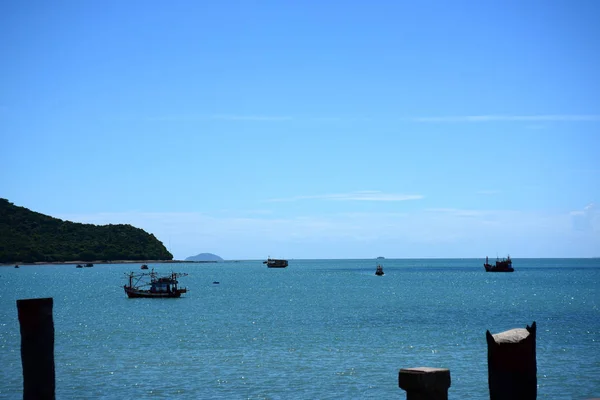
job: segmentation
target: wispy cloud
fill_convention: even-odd
[[[402,201],[422,199],[425,196],[419,195],[411,195],[403,194],[385,193],[378,191],[357,191],[355,192],[336,194],[313,195],[307,196],[298,196],[287,198],[281,198],[266,200],[270,202],[286,202],[304,200],[318,200],[341,201]]]
[[[600,115],[556,114],[557,115],[552,114],[548,115],[480,115],[458,116],[440,116],[418,117],[412,118],[412,121],[417,122],[442,123],[474,123],[497,122],[575,122],[600,121]]]
[[[587,205],[581,210],[571,211],[570,215],[587,215],[593,213],[595,209],[596,208],[594,203],[591,203]]]
[[[212,214],[196,212],[133,212],[69,215],[58,215],[57,217],[77,222],[104,224],[128,223],[152,233],[179,259],[201,252],[213,252],[225,258],[260,258],[274,252],[293,258],[314,258],[323,257],[360,258],[375,251],[379,253],[393,253],[403,257],[437,256],[436,257],[485,255],[498,251],[523,256],[580,256],[597,255],[597,245],[600,238],[600,212],[591,205],[571,213],[559,213],[443,208],[434,208],[403,213],[372,212],[338,213],[315,215],[254,215],[238,212]],[[573,230],[571,219],[586,218],[579,230]]]
[[[570,212],[572,219],[572,225],[574,230],[579,231],[595,231],[600,230],[600,213],[594,203],[590,203],[581,210],[578,210]]]

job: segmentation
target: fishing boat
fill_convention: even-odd
[[[151,272],[135,274],[134,272],[127,274],[129,280],[128,284],[124,285],[124,290],[129,298],[179,298],[183,294],[187,292],[187,288],[180,288],[178,285],[178,278],[186,276],[188,274],[180,273],[172,273],[165,275],[160,275],[153,270]]]
[[[376,270],[375,275],[379,276],[383,276],[385,274],[384,272],[381,264],[378,264],[376,268]]]
[[[288,266],[288,261],[284,259],[271,259],[270,257],[265,261],[263,261],[263,264],[267,264],[268,269],[269,268],[284,268]]]
[[[515,270],[512,266],[512,260],[509,255],[507,258],[497,259],[494,265],[489,264],[488,258],[486,255],[486,260],[484,266],[486,272],[512,272]]]

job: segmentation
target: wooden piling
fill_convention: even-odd
[[[53,298],[40,298],[38,299],[29,299],[17,300],[18,317],[20,325],[21,341],[21,353],[23,373],[23,400],[55,400],[54,334],[54,329],[52,312],[53,308]]]
[[[448,389],[451,384],[450,372],[448,369],[424,367],[412,368],[400,369],[399,374],[399,387],[407,392],[406,400],[448,400]]]
[[[514,329],[492,335],[489,330],[485,332],[488,348],[488,377],[490,400],[535,400],[537,395],[536,335],[536,324],[534,321],[530,327]]]

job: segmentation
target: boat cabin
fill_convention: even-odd
[[[177,281],[170,278],[162,277],[152,281],[151,284],[150,292],[155,293],[169,293],[177,291]]]

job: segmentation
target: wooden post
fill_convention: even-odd
[[[399,374],[399,387],[407,392],[407,400],[448,400],[448,389],[451,384],[450,371],[447,369],[424,367],[412,368],[400,369]]]
[[[530,327],[514,329],[492,335],[488,330],[486,334],[488,349],[488,381],[491,400],[535,400],[537,395],[536,335],[536,324],[534,321]]]
[[[54,329],[52,312],[53,298],[41,298],[39,299],[31,299],[17,300],[18,315],[21,337],[21,353],[23,373],[23,400],[55,400],[54,335]]]

